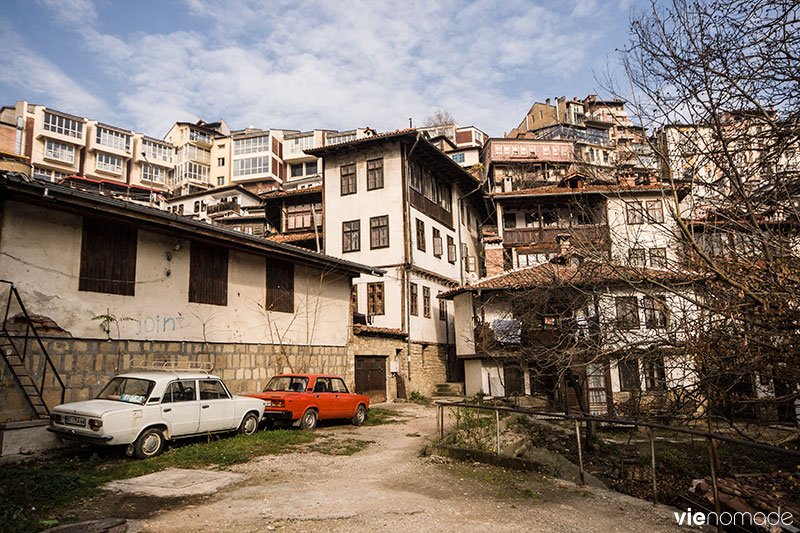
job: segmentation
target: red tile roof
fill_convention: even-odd
[[[308,240],[312,240],[316,237],[314,232],[306,232],[302,233],[294,233],[271,235],[266,238],[278,242],[284,243],[288,243]]]
[[[285,190],[279,190],[277,189],[263,193],[260,195],[262,199],[270,199],[278,197],[282,197],[300,195],[321,192],[322,190],[322,185],[315,186],[301,189]]]
[[[364,325],[354,325],[353,328],[354,333],[358,335],[361,334],[380,336],[404,338],[406,337],[406,333],[400,329],[386,328]]]
[[[541,287],[565,285],[576,286],[599,285],[618,283],[629,283],[636,284],[652,282],[663,283],[673,283],[695,281],[702,277],[696,273],[612,265],[586,263],[579,268],[551,263],[544,263],[531,267],[524,267],[481,279],[477,282],[440,293],[437,297],[447,299],[461,293],[481,290],[490,291],[517,290]]]

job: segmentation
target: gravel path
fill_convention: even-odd
[[[641,531],[656,532],[679,531],[670,508],[653,506],[647,502],[609,491],[578,487],[570,483],[476,464],[450,463],[435,457],[420,457],[420,451],[435,432],[435,409],[411,404],[385,405],[405,416],[403,423],[357,428],[344,425],[334,425],[315,430],[327,437],[323,443],[353,439],[371,441],[365,449],[350,456],[334,456],[312,451],[265,457],[230,469],[250,476],[247,481],[228,487],[197,505],[183,504],[171,509],[163,509],[149,518],[131,523],[131,531],[228,531],[247,532],[303,530],[312,532],[393,531],[415,532],[514,531],[580,532]]]

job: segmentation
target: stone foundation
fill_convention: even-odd
[[[85,400],[95,397],[110,378],[121,372],[136,370],[137,365],[158,361],[174,361],[188,364],[209,362],[213,364],[212,373],[221,377],[233,394],[261,391],[270,377],[276,374],[289,372],[328,373],[342,376],[351,388],[354,383],[353,357],[345,346],[284,346],[265,344],[231,344],[225,343],[114,341],[65,338],[42,338],[46,349],[66,387],[64,402]],[[8,367],[0,359],[0,423],[30,420],[36,416]],[[48,406],[52,407],[60,403],[60,391],[48,371],[48,377],[45,383],[45,398]],[[38,384],[41,377],[42,357],[38,350],[29,355],[29,369],[38,369],[31,373]]]

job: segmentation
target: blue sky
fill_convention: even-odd
[[[598,82],[610,67],[613,76],[620,76],[616,51],[628,42],[627,28],[634,0],[577,0],[395,1],[99,0],[6,0],[0,19],[0,71],[0,105],[10,105],[21,99],[162,138],[174,121],[216,120],[223,117],[231,128],[347,129],[368,126],[384,131],[407,127],[410,116],[418,126],[437,109],[447,109],[461,125],[474,125],[497,137],[518,124],[533,101],[565,95],[581,97],[604,91]]]

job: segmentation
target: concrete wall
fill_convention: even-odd
[[[261,391],[270,377],[276,374],[286,372],[330,373],[342,376],[350,387],[354,386],[353,358],[344,346],[283,346],[270,344],[216,343],[191,342],[107,341],[77,338],[44,338],[45,347],[66,386],[65,402],[85,400],[96,396],[109,379],[118,373],[133,370],[153,361],[175,361],[186,364],[211,362],[214,366],[212,373],[222,377],[231,392],[237,394]],[[35,414],[10,372],[0,359],[0,423],[22,421],[34,418]],[[45,390],[46,403],[51,407],[60,403],[60,390],[52,379],[47,379]],[[38,368],[41,364],[40,351],[34,350],[32,368]]]

